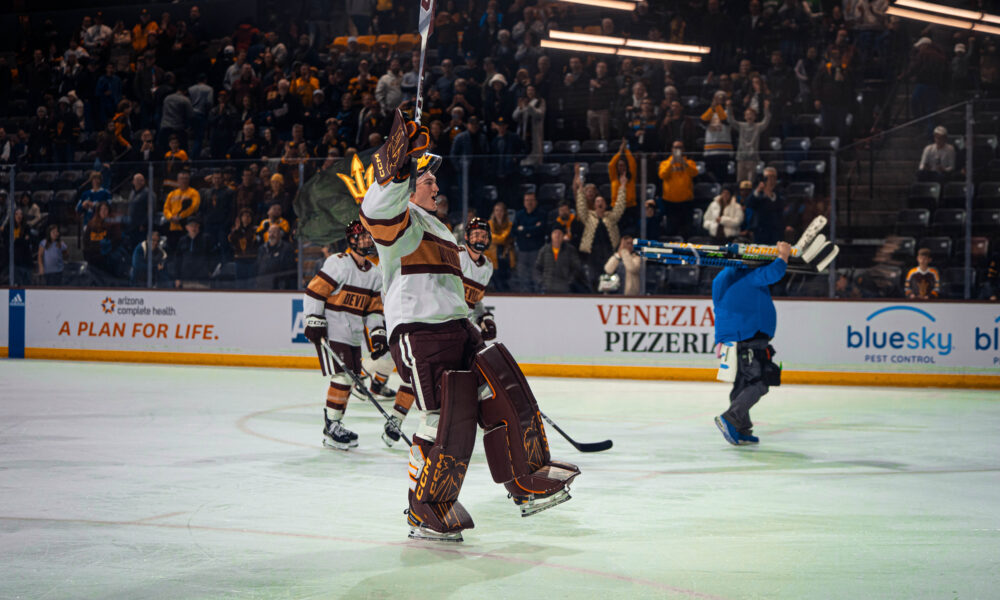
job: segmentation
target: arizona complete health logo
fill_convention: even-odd
[[[865,326],[856,328],[849,324],[846,329],[846,344],[848,349],[863,349],[866,353],[863,362],[919,363],[934,364],[936,356],[948,356],[953,350],[953,333],[940,330],[935,317],[925,310],[911,306],[900,305],[882,308],[873,312],[865,318]],[[886,354],[875,352],[879,350],[900,351],[912,351],[906,354]],[[902,313],[906,317],[906,325],[900,326],[900,314],[894,313]],[[889,313],[898,318],[888,318]]]
[[[292,300],[291,339],[292,343],[309,343],[308,339],[304,336],[305,324],[304,326],[305,317],[304,313],[303,300],[299,299]]]
[[[101,303],[102,311],[106,314],[113,314],[115,307],[115,301],[110,297],[106,297]]]

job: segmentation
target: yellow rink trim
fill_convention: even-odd
[[[220,366],[316,369],[318,365],[317,357],[310,356],[284,356],[199,353],[150,352],[80,349],[25,348],[25,359],[73,360]],[[782,375],[782,383],[824,385],[961,388],[1000,389],[1000,376],[971,374],[939,374],[801,371],[785,371]],[[715,381],[716,370],[703,368],[541,364],[521,363],[520,367],[526,376],[692,381]],[[7,348],[0,348],[0,356],[7,356]]]

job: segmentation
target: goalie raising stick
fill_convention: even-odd
[[[435,216],[437,185],[434,172],[440,158],[425,154],[430,135],[413,121],[405,122],[399,110],[387,141],[372,157],[376,182],[369,187],[360,210],[361,221],[375,240],[383,276],[384,303],[392,355],[403,380],[411,383],[417,405],[424,413],[410,448],[408,514],[411,538],[462,541],[462,531],[473,527],[473,521],[458,500],[475,441],[477,422],[485,428],[483,443],[494,482],[503,483],[524,516],[570,499],[567,486],[580,472],[574,465],[552,461],[537,405],[519,367],[501,343],[485,348],[480,328],[470,322],[459,249],[446,226]],[[415,191],[411,193],[410,178],[416,178]]]

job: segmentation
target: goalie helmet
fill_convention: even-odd
[[[482,218],[476,217],[472,217],[467,224],[465,232],[465,238],[466,244],[480,254],[484,252],[489,246],[492,240],[492,233],[488,222]],[[487,235],[486,243],[480,242],[471,243],[470,238],[472,232],[478,230],[485,231]]]
[[[350,249],[361,256],[370,256],[375,255],[377,251],[374,246],[374,242],[363,248],[360,245],[361,240],[366,237],[371,240],[370,234],[363,226],[359,220],[353,220],[345,227],[345,237]]]
[[[426,152],[417,158],[416,173],[417,178],[428,172],[435,173],[443,160],[441,156],[427,152]]]

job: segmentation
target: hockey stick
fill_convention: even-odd
[[[546,415],[539,410],[538,412],[541,417],[568,441],[574,448],[583,453],[601,452],[612,448],[613,444],[612,440],[605,440],[600,442],[590,443],[581,443],[574,440]]]
[[[367,398],[393,427],[408,446],[412,446],[411,442],[399,426],[381,406],[356,374],[348,368],[342,359],[332,350],[327,339],[321,339],[321,345],[325,353],[334,360],[337,364],[352,380],[357,388],[363,390]]]
[[[435,0],[420,0],[420,7],[418,21],[418,33],[420,37],[420,50],[417,85],[414,112],[414,120],[418,127],[421,123],[423,104],[423,85],[427,44],[432,29],[435,4]],[[411,158],[409,185],[411,195],[416,189],[417,160]]]

